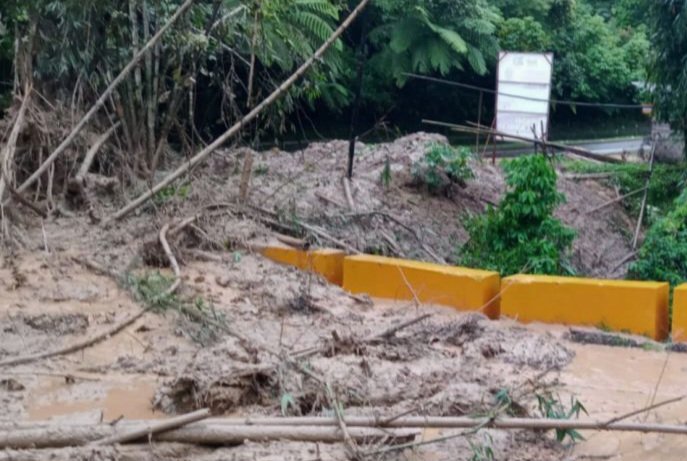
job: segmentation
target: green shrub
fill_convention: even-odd
[[[675,206],[667,215],[656,222],[649,230],[635,262],[630,267],[627,277],[632,279],[666,281],[670,283],[673,287],[687,280],[687,189],[675,201]]]
[[[467,243],[459,250],[458,259],[459,264],[496,270],[505,275],[523,272],[542,274],[569,274],[573,273],[566,260],[566,254],[570,247],[574,238],[574,231],[566,227],[552,215],[556,207],[566,199],[556,188],[556,173],[544,156],[531,155],[519,158],[505,163],[504,167],[508,189],[498,208],[489,207],[484,214],[470,218],[465,226],[470,237]]]
[[[453,184],[465,187],[466,181],[473,178],[474,174],[469,165],[470,152],[466,147],[456,149],[447,144],[433,143],[428,146],[422,159],[414,163],[412,170],[414,182],[417,186],[423,186],[427,188],[428,192],[434,195],[448,195]]]

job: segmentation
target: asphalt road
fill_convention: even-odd
[[[568,141],[562,141],[558,143],[582,148],[597,154],[606,155],[616,155],[625,152],[629,154],[637,154],[644,144],[643,138],[637,137],[625,138],[606,140],[590,140]],[[522,147],[509,147],[497,148],[497,155],[506,157],[518,155],[534,151],[532,146]],[[648,145],[643,148],[647,149]]]

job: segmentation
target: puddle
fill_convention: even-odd
[[[650,405],[652,400],[656,403],[684,394],[687,380],[687,355],[681,354],[589,345],[572,345],[577,356],[561,376],[567,390],[574,394],[586,406],[591,418],[600,419],[613,418]],[[582,432],[587,440],[579,444],[575,450],[576,459],[612,459],[618,461],[684,461],[687,450],[687,438],[682,435],[675,435],[610,432]],[[680,401],[665,406],[648,413],[629,418],[625,422],[648,422],[668,424],[684,424],[687,413],[687,401]]]
[[[108,421],[123,417],[127,419],[152,419],[161,418],[165,415],[158,412],[154,412],[151,403],[156,387],[154,383],[143,381],[139,381],[128,385],[116,385],[108,389],[102,398],[75,399],[49,398],[49,403],[37,403],[28,407],[28,419],[34,421],[52,419],[78,414],[102,414],[102,420]],[[59,391],[53,394],[61,395]],[[100,387],[104,383],[98,383]]]

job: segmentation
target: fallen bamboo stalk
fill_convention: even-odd
[[[590,180],[605,179],[613,177],[615,173],[585,173],[581,174],[561,174],[562,178],[570,180]]]
[[[83,183],[83,179],[88,172],[98,152],[114,133],[121,124],[121,122],[115,122],[105,133],[99,137],[89,149],[86,154],[78,172],[74,180],[81,185]]]
[[[616,198],[609,200],[598,206],[583,213],[586,215],[591,214],[602,209],[614,204],[622,201],[625,199],[642,192],[646,190],[647,186],[642,187],[642,188],[635,190]]]
[[[176,429],[200,420],[207,419],[210,415],[209,409],[203,409],[177,417],[162,421],[153,423],[144,427],[136,429],[123,433],[97,440],[91,444],[96,445],[109,445],[134,441],[142,439],[144,437],[150,439],[156,434],[173,429]]]
[[[21,193],[33,184],[53,163],[69,146],[84,127],[105,104],[119,84],[121,84],[132,70],[137,66],[140,61],[157,43],[167,31],[193,4],[195,0],[186,0],[176,11],[163,27],[142,47],[102,93],[96,102],[86,114],[81,119],[66,138],[59,145],[17,190]]]
[[[466,429],[482,426],[489,428],[502,429],[525,429],[540,430],[563,429],[611,431],[634,432],[646,432],[676,434],[687,434],[687,425],[650,423],[618,422],[608,424],[608,420],[567,420],[540,418],[514,418],[508,417],[496,418],[484,426],[485,418],[476,418],[468,416],[460,417],[425,416],[412,416],[397,418],[384,423],[385,418],[364,416],[345,416],[344,421],[348,427],[411,428]],[[337,419],[329,417],[296,417],[252,418],[214,418],[206,420],[203,424],[212,425],[224,425],[233,426],[242,424],[253,425],[260,427],[276,425],[283,426],[334,426],[338,425]]]
[[[158,441],[206,445],[237,445],[247,441],[263,442],[285,440],[307,442],[334,443],[342,442],[342,433],[335,419],[333,425],[323,426],[295,426],[273,425],[267,426],[194,423],[184,427],[150,435],[152,439]],[[142,430],[147,428],[139,423],[133,424],[125,424],[121,422],[116,426],[102,424],[95,426],[76,426],[62,425],[41,426],[10,431],[0,431],[0,449],[55,448],[85,445],[106,437],[115,437],[122,428],[127,431]],[[421,433],[419,429],[396,429],[392,430],[369,427],[354,427],[347,430],[352,441],[364,443],[375,441],[411,440]]]
[[[121,219],[139,207],[161,190],[202,162],[213,152],[240,131],[247,124],[257,118],[260,113],[278,99],[312,66],[341,35],[371,0],[361,0],[353,11],[311,57],[306,60],[299,68],[265,99],[251,110],[246,116],[236,123],[221,135],[213,142],[191,158],[186,161],[178,168],[163,179],[148,191],[142,194],[111,216],[106,223]]]
[[[357,442],[393,438],[411,438],[420,434],[422,428],[451,429],[467,429],[486,428],[508,430],[587,430],[594,431],[654,433],[687,435],[687,425],[650,423],[616,422],[610,424],[606,421],[518,418],[494,418],[415,416],[389,419],[385,423],[383,418],[363,416],[345,416],[342,421],[346,424],[351,439]],[[334,443],[342,440],[339,420],[334,417],[271,417],[250,418],[212,418],[152,436],[154,440],[160,441],[212,445],[241,443],[245,440],[259,441],[286,440],[312,442]],[[0,449],[40,448],[83,445],[107,437],[115,436],[120,429],[129,432],[147,428],[150,424],[143,421],[120,422],[116,427],[105,424],[91,426],[48,423],[19,424],[10,429],[0,428]]]
[[[481,126],[473,128],[473,127],[423,119],[422,123],[446,127],[450,128],[455,131],[464,132],[473,134],[485,132],[491,135],[535,144],[543,147],[547,149],[551,148],[559,150],[571,152],[582,157],[588,158],[599,161],[609,163],[622,163],[622,161],[615,158],[594,153],[578,147],[566,145],[538,139],[533,139],[521,136],[514,135],[502,132],[489,127]]]

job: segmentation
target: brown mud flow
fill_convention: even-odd
[[[126,418],[161,418],[209,406],[216,415],[317,416],[334,414],[324,386],[265,350],[291,354],[317,349],[301,363],[328,381],[346,414],[465,416],[491,411],[501,390],[515,395],[512,411],[521,416],[539,416],[536,394],[543,392],[578,396],[592,415],[613,416],[645,405],[661,375],[664,354],[638,349],[615,349],[571,344],[556,327],[525,326],[429,305],[380,302],[350,295],[316,277],[274,263],[246,250],[253,241],[274,238],[275,229],[237,212],[219,210],[169,241],[181,265],[183,283],[179,294],[156,306],[116,335],[71,354],[0,369],[0,423],[56,419],[92,424]],[[0,360],[57,349],[100,333],[141,310],[171,279],[166,259],[158,243],[159,228],[237,193],[241,155],[220,151],[197,175],[186,195],[174,194],[165,201],[106,229],[92,225],[86,215],[53,217],[26,230],[27,249],[0,256]],[[344,142],[316,143],[299,153],[269,152],[257,155],[250,198],[281,218],[297,216],[362,250],[395,248],[403,257],[427,259],[414,234],[382,217],[355,217],[348,214],[383,209],[410,228],[419,228],[423,242],[446,259],[466,236],[459,217],[498,201],[505,186],[500,168],[475,162],[476,180],[450,197],[429,197],[408,186],[410,165],[423,154],[425,144],[441,138],[419,133],[384,145],[362,146],[352,191],[356,210],[347,209],[337,171]],[[652,435],[587,434],[588,440],[572,450],[556,442],[549,432],[490,430],[471,438],[460,438],[386,456],[390,459],[472,460],[477,446],[489,445],[498,459],[519,460],[583,459],[584,451],[605,448],[603,441],[619,440],[612,459],[632,459],[635,447],[651,447]],[[95,456],[88,448],[0,452],[0,459],[183,459],[328,460],[345,458],[343,444],[317,444],[275,441],[212,449],[161,443],[101,449]],[[629,251],[626,237],[621,230],[627,217],[619,206],[591,219],[582,212],[606,201],[614,193],[597,184],[579,185],[560,180],[569,202],[558,213],[579,232],[573,259],[584,274],[620,277],[609,269]],[[664,372],[655,400],[676,396],[683,371],[681,356],[672,355]],[[378,342],[364,340],[425,313],[432,316]],[[679,423],[681,403],[648,414],[649,419]],[[380,184],[379,175],[388,156],[393,174],[388,191]],[[103,215],[121,205],[112,196],[98,196]],[[424,440],[445,435],[447,431],[425,430]],[[669,448],[675,439],[666,437],[657,449]],[[227,328],[241,333],[243,340],[227,333]]]

